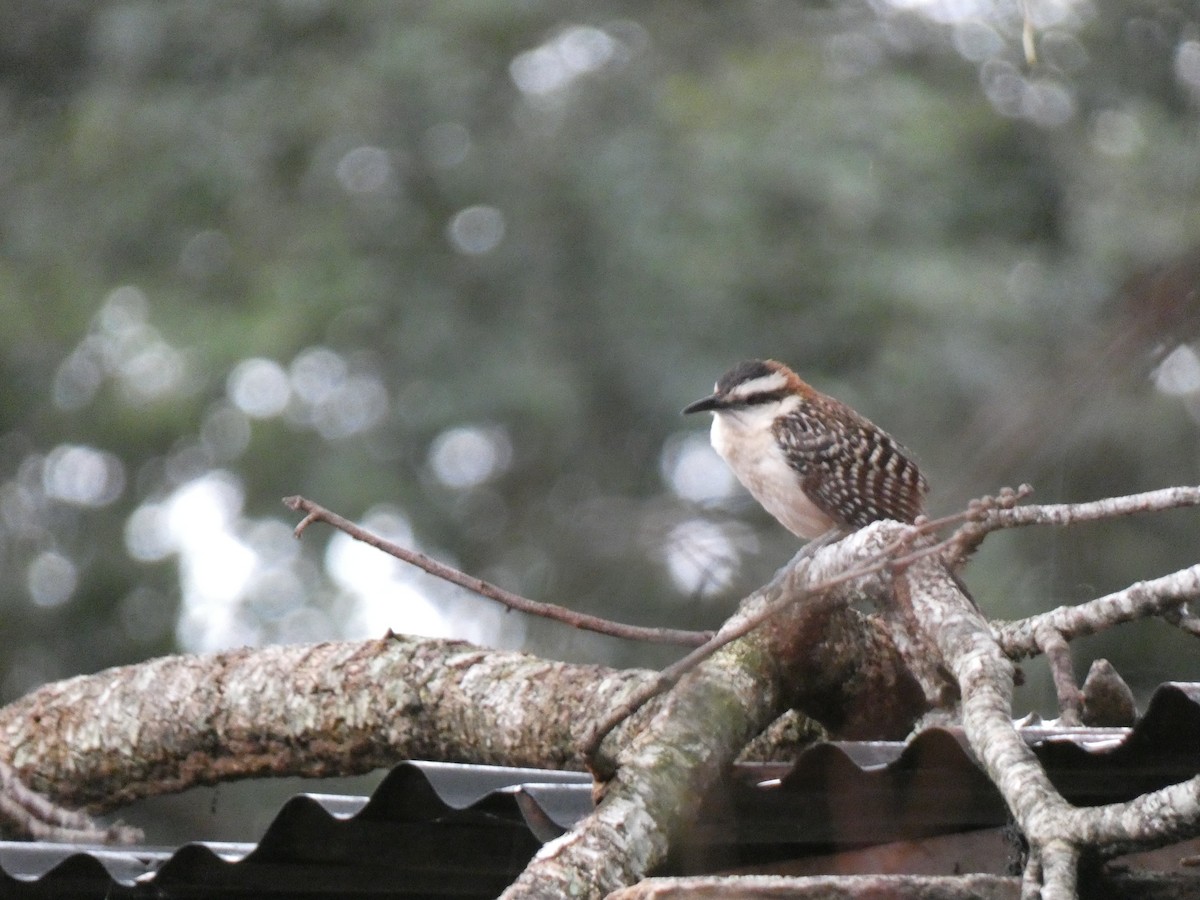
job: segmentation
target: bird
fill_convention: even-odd
[[[912,523],[921,515],[928,486],[909,452],[891,436],[844,403],[813,388],[783,363],[771,359],[742,361],[719,378],[711,395],[687,405],[682,414],[712,411],[711,444],[754,498],[789,531],[803,540],[823,542],[881,519]]]

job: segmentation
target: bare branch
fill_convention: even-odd
[[[694,646],[701,645],[711,637],[711,633],[667,628],[644,627],[625,624],[575,611],[559,606],[528,599],[446,565],[420,552],[405,548],[371,533],[346,519],[301,496],[290,496],[282,500],[291,510],[307,513],[294,532],[298,538],[313,521],[322,521],[354,538],[396,558],[415,566],[436,577],[516,610],[560,622],[569,626],[627,640]]]
[[[1200,778],[1142,796],[1128,803],[1092,808],[1074,808],[1061,797],[1011,722],[1013,666],[996,637],[1020,635],[1021,641],[1008,643],[1026,654],[1040,647],[1055,655],[1064,649],[1067,634],[1091,633],[1101,617],[1109,622],[1126,621],[1146,612],[1149,607],[1178,606],[1180,594],[1196,591],[1196,570],[1185,570],[1146,590],[1144,584],[1084,606],[1102,614],[1094,618],[1072,616],[1082,607],[1064,609],[1019,623],[1013,634],[996,633],[960,593],[949,572],[929,560],[922,560],[906,575],[913,583],[914,608],[924,630],[932,635],[962,688],[963,728],[969,744],[1017,820],[1031,847],[1022,896],[1039,896],[1044,900],[1068,900],[1075,897],[1080,853],[1092,849],[1108,857],[1135,847],[1160,846],[1200,832]]]
[[[1005,800],[1031,845],[1031,856],[1022,895],[1028,895],[1031,885],[1041,884],[1043,900],[1066,900],[1074,897],[1075,865],[1072,845],[1062,843],[1063,819],[1073,809],[1057,792],[1035,756],[1014,727],[1011,718],[1014,666],[994,639],[988,623],[963,593],[949,571],[938,561],[929,559],[918,562],[909,573],[914,612],[926,634],[931,635],[961,688],[963,729],[971,748]]]
[[[1062,724],[1069,727],[1080,725],[1082,721],[1083,705],[1083,696],[1076,681],[1071,659],[1069,645],[1060,632],[1044,622],[1035,631],[1035,636],[1042,652],[1046,654],[1056,691]]]
[[[665,877],[649,878],[629,887],[614,891],[606,900],[730,900],[832,900],[878,900],[883,897],[892,900],[1013,900],[1016,895],[1016,879],[997,875],[971,874],[957,877],[906,875],[876,875],[787,877],[774,875]]]
[[[1072,808],[1063,836],[1082,846],[1087,846],[1104,858],[1110,858],[1132,850],[1171,844],[1200,834],[1200,776],[1148,793],[1127,802],[1096,807]]]
[[[993,622],[996,639],[1010,659],[1019,659],[1035,655],[1041,650],[1037,634],[1048,628],[1059,634],[1067,641],[1093,634],[1115,625],[1153,616],[1161,616],[1185,629],[1192,616],[1176,615],[1182,603],[1200,597],[1200,564],[1164,576],[1136,583],[1125,589],[1075,606],[1061,606],[1049,612],[1013,622]]]
[[[1017,506],[1016,502],[1033,491],[1027,484],[1015,490],[1003,489],[997,496],[972,501],[965,516],[969,521],[943,542],[945,562],[953,569],[958,568],[978,547],[987,535],[997,530],[1032,525],[1048,525],[1065,526],[1085,522],[1105,520],[1131,515],[1200,505],[1200,487],[1185,486],[1168,488],[1144,493],[1080,503]]]
[[[1034,491],[1029,484],[1023,484],[1016,488],[1005,487],[993,495],[971,500],[964,511],[952,516],[945,517],[944,522],[963,521],[967,523],[938,544],[930,546],[929,550],[939,553],[952,570],[960,567],[976,550],[992,529],[988,525],[990,514],[997,510],[1009,510]]]
[[[1098,521],[1151,512],[1157,512],[1200,505],[1200,486],[1178,486],[1148,492],[1079,503],[1013,506],[989,509],[984,517],[963,527],[960,532],[988,533],[999,529],[1037,525],[1067,526],[1078,523]]]

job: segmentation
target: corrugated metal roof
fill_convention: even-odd
[[[582,773],[429,763],[403,763],[391,771],[369,798],[313,794],[293,796],[281,809],[258,843],[195,843],[178,848],[156,847],[119,848],[0,841],[0,890],[6,896],[122,897],[127,896],[198,896],[213,891],[225,896],[319,896],[352,893],[368,896],[475,897],[494,896],[520,872],[542,841],[561,832],[590,809],[590,780]]]
[[[312,794],[296,795],[284,805],[257,844],[207,842],[171,847],[116,848],[12,842],[0,842],[0,891],[13,897],[290,896],[492,897],[517,876],[540,844],[562,833],[591,809],[591,785],[584,773],[413,762],[395,767],[368,798]],[[769,868],[795,860],[1003,827],[1008,815],[997,793],[973,761],[959,732],[933,728],[907,743],[823,743],[803,752],[794,764],[743,764],[712,801],[671,863],[674,871]],[[1171,684],[1160,688],[1135,730],[1026,728],[1024,734],[1067,799],[1082,805],[1115,802],[1200,773],[1200,685]],[[1003,841],[996,839],[991,857],[1004,856]]]

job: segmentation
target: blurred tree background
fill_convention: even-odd
[[[369,2],[18,2],[0,6],[0,633],[0,693],[8,700],[44,681],[169,652],[410,632],[448,635],[570,659],[657,666],[673,655],[506,614],[316,526],[298,543],[280,497],[297,492],[518,593],[630,621],[711,628],[793,553],[794,541],[753,504],[707,447],[707,423],[678,416],[739,358],[774,356],[874,419],[913,448],[933,487],[933,512],[1026,480],[1044,503],[1198,482],[1200,207],[1200,32],[1195,5],[1177,0],[866,0],[721,3]],[[1079,529],[992,537],[967,576],[986,611],[1007,618],[1082,599],[1197,562],[1195,512]],[[1200,678],[1200,648],[1152,622],[1078,645],[1078,660],[1107,654],[1144,697],[1160,680]],[[1025,702],[1049,712],[1049,684],[1034,676]]]

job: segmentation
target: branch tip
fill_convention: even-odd
[[[293,531],[293,535],[296,539],[300,539],[308,526],[320,518],[316,512],[309,512],[296,526]]]

